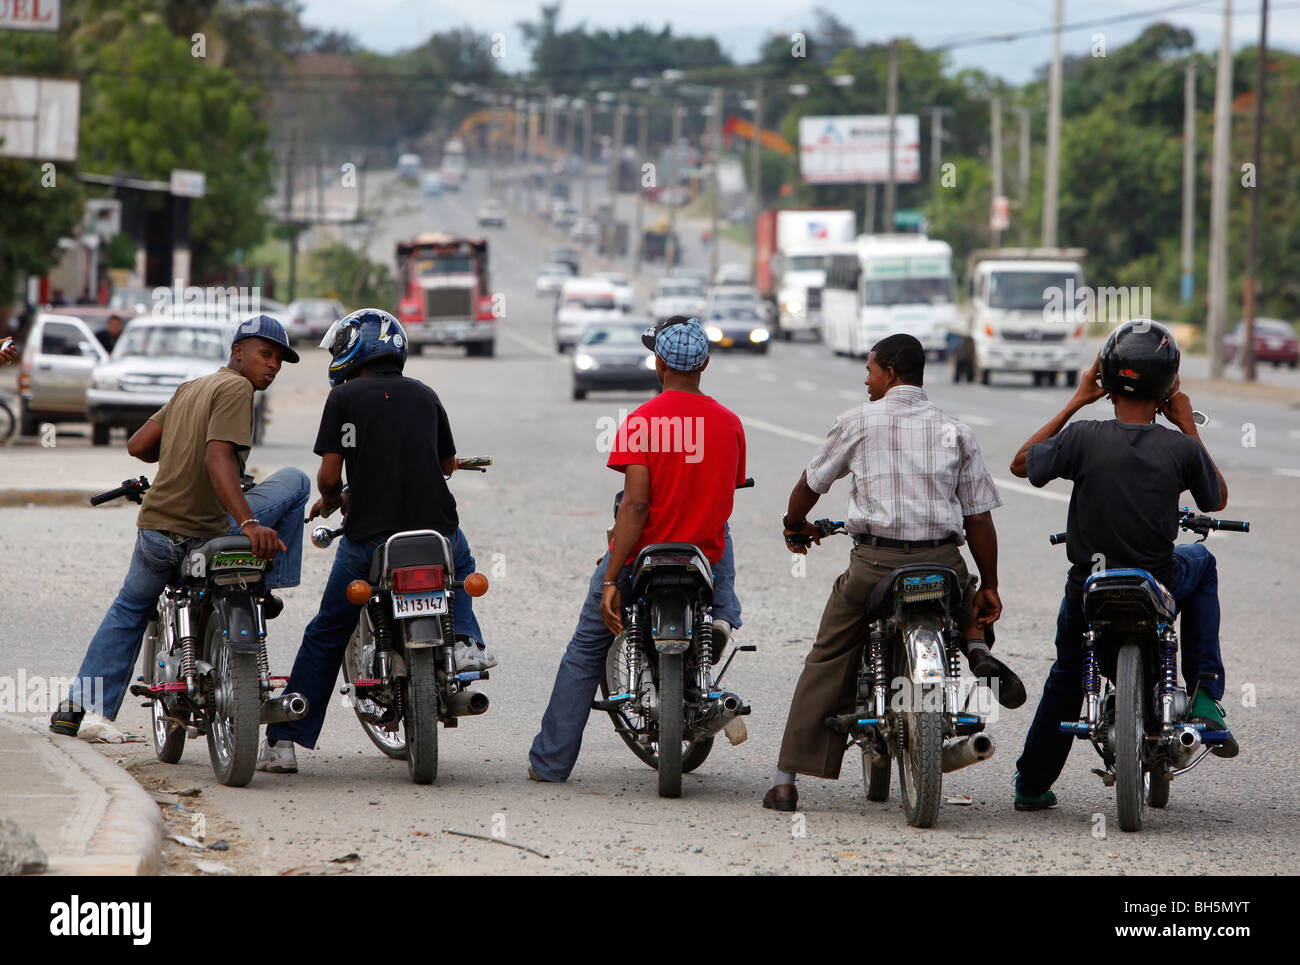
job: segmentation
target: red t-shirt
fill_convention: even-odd
[[[648,544],[663,542],[688,542],[699,546],[711,563],[718,563],[724,551],[724,527],[732,511],[735,486],[745,480],[745,437],[740,418],[709,396],[667,390],[632,412],[619,428],[607,465],[622,472],[629,465],[647,465],[650,475],[649,512],[640,538],[633,550],[633,556]]]

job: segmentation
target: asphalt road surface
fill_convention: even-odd
[[[232,842],[219,860],[242,872],[473,873],[1065,873],[1166,875],[1299,872],[1300,772],[1294,749],[1300,685],[1292,668],[1300,605],[1289,587],[1300,565],[1300,423],[1294,410],[1270,403],[1192,398],[1213,417],[1203,435],[1232,489],[1226,516],[1252,520],[1252,532],[1211,537],[1219,565],[1229,721],[1243,748],[1232,762],[1212,758],[1174,782],[1169,808],[1149,814],[1140,835],[1118,830],[1113,795],[1090,770],[1099,765],[1089,745],[1076,746],[1057,788],[1062,805],[1049,813],[1019,814],[1010,807],[1013,766],[1051,661],[1055,617],[1067,563],[1046,535],[1064,528],[1068,483],[1036,491],[1006,471],[1019,444],[1066,401],[1070,391],[1019,384],[954,386],[937,365],[926,387],[935,402],[973,427],[1006,505],[995,513],[1001,548],[998,650],[1023,676],[1031,696],[1025,708],[1000,714],[987,728],[999,747],[994,759],[944,777],[948,801],[931,831],[907,827],[898,800],[869,804],[852,755],[839,782],[800,779],[801,813],[792,816],[762,809],[795,679],[811,644],[830,585],[846,564],[849,543],[841,537],[813,550],[800,572],[782,544],[778,522],[791,487],[838,413],[865,398],[863,362],[836,358],[817,343],[774,344],[768,356],[722,354],[712,360],[702,385],[745,420],[754,490],[737,492],[733,522],[744,623],[736,639],[759,647],[737,659],[727,682],[753,705],[748,742],[734,748],[720,740],[704,767],[684,778],[681,800],[659,800],[653,772],[631,756],[603,714],[592,714],[576,769],[567,785],[529,783],[526,756],[603,540],[620,477],[606,468],[599,444],[603,423],[645,400],[631,393],[570,400],[569,356],[556,356],[550,336],[550,303],[531,294],[544,247],[558,240],[512,210],[509,229],[491,229],[493,287],[508,297],[495,359],[470,359],[451,349],[409,360],[407,373],[436,387],[448,410],[461,455],[494,455],[491,472],[452,477],[464,529],[492,588],[475,608],[500,665],[482,688],[493,700],[489,713],[442,732],[439,780],[431,788],[411,785],[405,764],[380,756],[336,697],[317,750],[300,752],[297,776],[258,774],[247,789],[224,788],[213,780],[204,741],[191,742],[178,766],[156,764],[148,745],[130,744],[110,751],[149,785],[202,790],[172,831],[188,835],[193,813],[203,814],[206,837]],[[133,535],[135,507],[0,509],[0,674],[72,675],[125,570]],[[292,464],[314,476],[318,460],[309,452],[326,389],[324,353],[313,348],[276,380],[273,424],[249,461],[261,475]],[[424,230],[472,231],[484,176],[474,173],[465,192],[430,201],[396,184],[385,198],[394,213],[376,234],[371,254],[391,258],[392,240]],[[333,553],[306,545],[302,586],[285,592],[286,610],[271,626],[272,671],[287,674],[303,628],[315,612]],[[52,485],[73,459],[89,459],[85,442],[71,437],[53,449],[13,448],[0,457],[29,460],[32,485]],[[117,723],[128,732],[147,734],[147,711],[129,699]],[[843,516],[848,484],[841,480],[815,515]],[[104,489],[120,480],[121,453],[104,456]],[[528,846],[547,856],[446,831],[492,836]],[[193,862],[175,846],[171,868],[185,872]],[[687,234],[687,260],[706,264]]]

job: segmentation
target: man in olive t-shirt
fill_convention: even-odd
[[[154,482],[144,499],[137,523],[137,542],[124,584],[92,639],[66,700],[51,717],[51,731],[75,737],[86,708],[114,720],[127,690],[148,621],[164,587],[188,552],[202,541],[231,533],[247,536],[256,555],[273,563],[264,578],[263,612],[268,619],[278,614],[283,604],[269,591],[299,584],[304,507],[311,490],[308,478],[300,469],[284,468],[244,494],[240,482],[251,441],[254,392],[269,388],[283,361],[299,361],[278,321],[264,314],[245,320],[235,332],[228,364],[212,374],[180,385],[169,402],[129,439],[127,448],[131,456],[159,466]]]

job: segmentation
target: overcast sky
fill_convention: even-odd
[[[560,18],[561,30],[585,22],[589,28],[617,29],[644,24],[656,30],[668,23],[675,34],[714,36],[735,62],[753,62],[764,39],[775,32],[784,35],[813,24],[812,10],[819,5],[853,28],[860,43],[907,35],[925,46],[1051,26],[1055,0],[918,0],[914,3],[874,0],[658,0],[625,4],[608,0],[563,0]],[[541,3],[524,0],[474,0],[470,3],[422,0],[304,0],[303,20],[309,25],[348,31],[366,48],[387,54],[415,45],[431,33],[465,25],[486,34],[503,33],[506,45],[505,69],[513,73],[531,65],[516,22],[537,19]],[[1065,33],[1062,46],[1066,53],[1088,53],[1094,33],[1103,32],[1108,48],[1133,40],[1148,24],[1164,20],[1192,30],[1199,50],[1211,50],[1219,44],[1223,0],[1208,0],[1162,14],[1157,11],[1176,5],[1176,0],[1065,0],[1065,24],[1130,14],[1144,14],[1137,19]],[[1051,34],[1004,42],[995,42],[951,51],[954,67],[978,67],[1016,84],[1026,82],[1051,58]],[[1300,53],[1300,0],[1276,0],[1270,4],[1269,45]],[[1232,33],[1233,48],[1255,45],[1259,31],[1259,0],[1235,0]]]

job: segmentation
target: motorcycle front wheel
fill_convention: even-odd
[[[186,737],[186,729],[168,720],[168,707],[163,699],[151,699],[151,730],[152,742],[157,759],[162,763],[174,764],[179,762],[183,754]],[[155,613],[148,623],[142,647],[145,663],[143,677],[146,684],[151,686],[160,682],[159,662],[164,640],[159,623],[159,616]]]
[[[438,694],[435,677],[436,665],[436,647],[419,647],[407,649],[406,658],[408,674],[406,681],[405,724],[408,768],[412,781],[417,784],[431,784],[436,780],[438,764]]]
[[[232,644],[222,633],[221,621],[214,615],[207,624],[205,650],[210,656],[212,685],[209,693],[207,738],[213,771],[221,784],[239,787],[246,786],[253,777],[257,761],[260,718],[260,688],[256,653],[236,653]]]
[[[389,731],[367,719],[365,715],[377,716],[384,708],[370,699],[358,698],[354,693],[351,699],[351,706],[367,736],[378,749],[391,759],[406,760],[408,755],[407,743],[400,726],[395,730]],[[354,631],[346,649],[343,664],[344,679],[350,686],[358,678],[369,677],[374,671],[373,655],[374,651],[373,637],[366,633],[364,643],[360,622],[358,628]]]
[[[1115,788],[1119,824],[1123,831],[1140,831],[1143,825],[1145,788],[1142,748],[1146,735],[1144,723],[1144,693],[1142,652],[1138,645],[1130,643],[1122,647],[1118,654],[1116,677],[1116,708],[1114,730],[1115,770]]]

